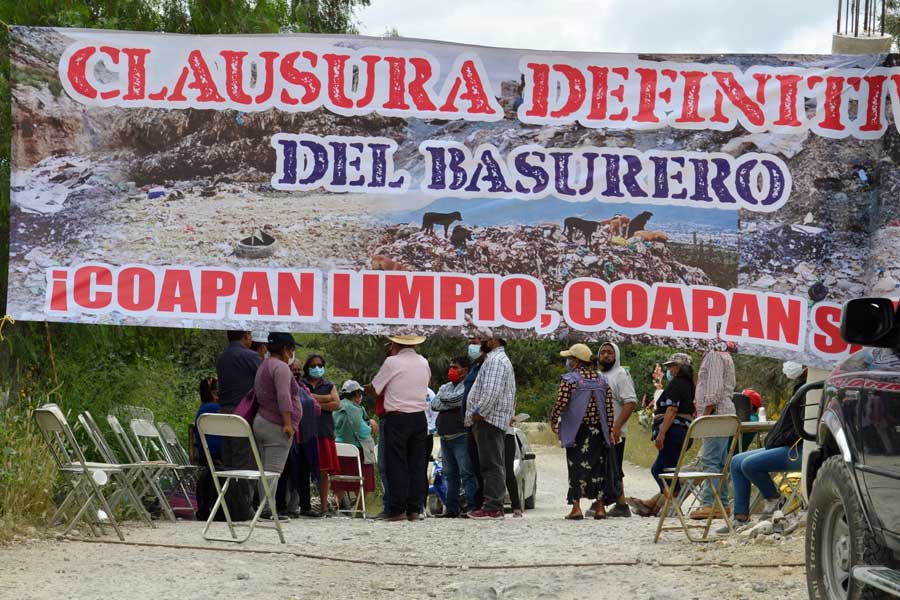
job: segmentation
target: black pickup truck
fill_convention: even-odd
[[[808,389],[822,388],[821,402],[811,408],[795,408],[795,424],[803,433],[808,448],[813,448],[804,463],[804,478],[809,499],[806,545],[806,566],[809,597],[816,600],[857,599],[900,597],[900,313],[889,299],[855,299],[845,304],[841,326],[842,337],[849,343],[866,346],[836,366],[826,381],[803,386]],[[803,419],[813,413],[815,426]]]

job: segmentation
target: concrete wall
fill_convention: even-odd
[[[849,55],[860,54],[881,54],[890,52],[892,44],[892,38],[889,36],[873,36],[855,37],[839,34],[833,34],[832,53]]]

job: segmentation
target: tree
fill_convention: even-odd
[[[885,0],[887,4],[885,11],[884,28],[884,32],[892,37],[894,47],[900,47],[900,4],[892,0]]]

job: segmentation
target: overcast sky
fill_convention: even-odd
[[[493,46],[537,49],[606,52],[732,53],[829,53],[836,20],[837,0],[427,0],[372,0],[372,6],[358,12],[361,34],[377,36],[394,26],[402,36]]]

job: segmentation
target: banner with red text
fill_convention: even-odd
[[[8,314],[22,320],[312,332],[465,336],[488,330],[502,336],[616,341],[701,349],[732,341],[739,351],[828,366],[851,351],[838,335],[842,302],[863,295],[896,296],[900,271],[900,70],[895,56],[676,56],[573,53],[487,48],[397,38],[309,35],[196,36],[16,27],[10,36],[13,132]]]

